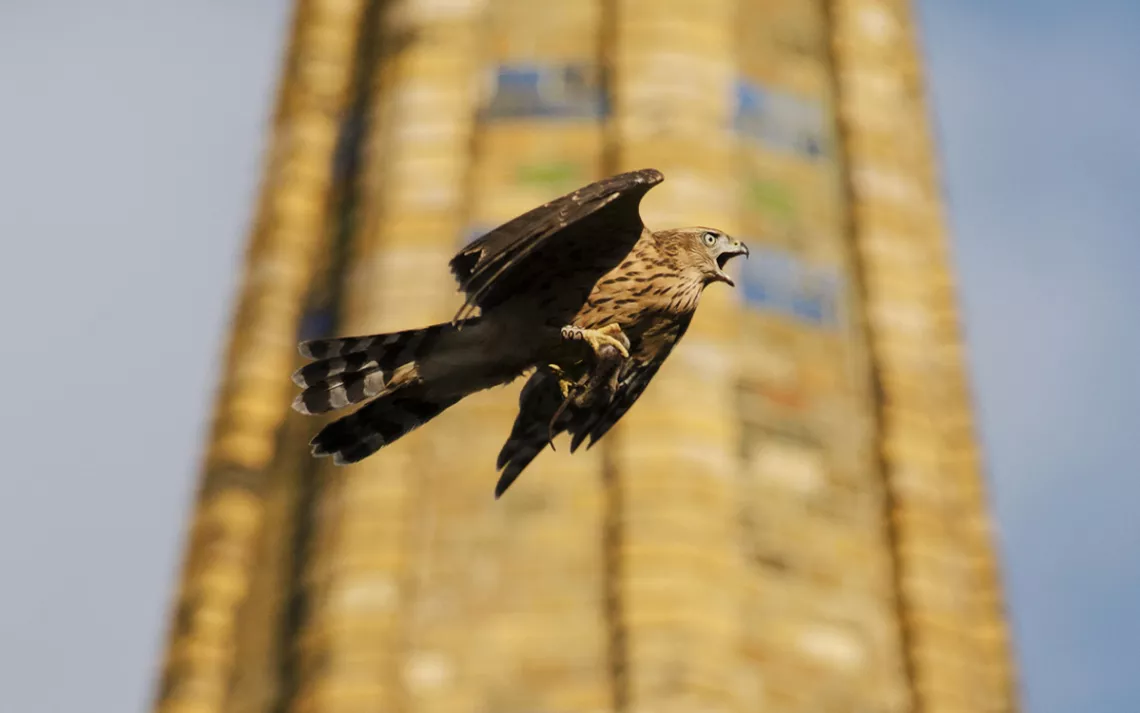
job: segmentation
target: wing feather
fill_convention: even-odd
[[[450,262],[450,268],[466,298],[465,303],[456,316],[456,321],[472,314],[476,308],[486,310],[519,288],[520,278],[531,271],[537,260],[547,270],[555,270],[554,276],[579,274],[588,261],[599,269],[616,266],[630,251],[644,229],[639,212],[640,201],[648,190],[664,179],[656,169],[643,169],[616,175],[593,183],[529,211],[480,237],[461,250]]]

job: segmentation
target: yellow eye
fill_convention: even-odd
[[[704,241],[707,246],[711,247],[716,244],[717,237],[716,233],[706,232],[703,236]]]

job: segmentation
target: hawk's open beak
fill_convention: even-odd
[[[735,287],[735,283],[724,271],[724,269],[730,259],[739,255],[743,255],[747,259],[749,255],[749,249],[744,243],[734,240],[732,243],[718,254],[715,259],[718,270],[713,280],[724,282],[730,286]]]

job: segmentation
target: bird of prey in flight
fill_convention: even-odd
[[[501,473],[494,495],[498,498],[526,467],[560,432],[571,434],[571,453],[588,437],[590,448],[631,408],[689,326],[704,288],[715,281],[735,285],[723,268],[733,256],[749,254],[746,245],[716,229],[701,227],[651,231],[644,226],[638,209],[645,192],[665,179],[658,170],[642,169],[602,179],[527,212],[469,243],[450,262],[450,268],[467,300],[451,322],[386,334],[309,340],[300,344],[301,354],[315,360],[296,371],[292,380],[303,388],[292,407],[304,414],[320,414],[363,403],[357,410],[323,427],[310,442],[313,456],[331,456],[337,465],[360,461],[433,418],[472,393],[511,382],[526,372],[531,374],[520,394],[518,415],[496,464]]]

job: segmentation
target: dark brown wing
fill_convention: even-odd
[[[592,409],[571,405],[552,423],[564,399],[558,385],[558,378],[545,367],[540,367],[524,385],[519,398],[519,410],[511,432],[498,457],[497,468],[502,472],[494,490],[496,498],[500,497],[553,438],[564,432],[571,433],[571,452],[575,451],[585,438],[590,437],[589,449],[603,437],[628,411],[640,396],[688,328],[691,318],[687,317],[645,335],[623,368],[616,391],[611,401],[604,407]]]
[[[525,213],[470,243],[451,260],[450,268],[467,299],[456,316],[456,321],[471,315],[476,307],[486,312],[505,298],[538,286],[535,267],[541,266],[544,285],[573,277],[566,287],[584,290],[583,302],[595,281],[622,261],[640,237],[644,228],[639,212],[640,201],[648,190],[663,180],[663,175],[655,169],[643,169],[613,176],[586,186]]]
[[[560,435],[572,417],[572,413],[565,413],[552,428],[551,421],[564,399],[558,384],[558,378],[547,367],[540,367],[527,381],[520,393],[518,413],[510,434],[500,452],[496,466],[502,472],[495,489],[495,497],[499,498],[523,471],[549,444],[552,436]]]
[[[684,335],[691,322],[691,315],[667,326],[656,335],[648,331],[623,368],[615,394],[607,407],[581,424],[574,423],[569,429],[573,434],[570,450],[573,454],[587,436],[590,440],[587,450],[597,443],[629,410],[642,394],[676,345]]]

